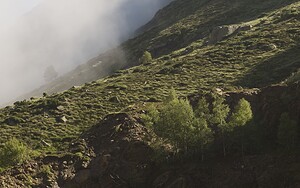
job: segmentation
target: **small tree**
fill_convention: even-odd
[[[151,62],[152,60],[152,56],[150,52],[146,51],[145,51],[143,55],[140,59],[140,63],[142,64],[146,64]]]
[[[46,68],[44,74],[44,80],[47,82],[49,82],[55,79],[56,77],[57,79],[58,74],[53,66],[50,66]]]
[[[198,103],[197,107],[195,111],[195,115],[196,119],[194,127],[195,127],[194,136],[194,144],[199,147],[200,146],[202,162],[204,159],[204,151],[206,146],[210,144],[213,140],[213,135],[212,131],[208,126],[209,121],[210,123],[211,118],[211,114],[209,108],[209,104],[205,98],[203,96],[198,102]]]
[[[142,114],[141,116],[142,120],[147,127],[152,129],[154,124],[158,121],[159,117],[159,113],[155,106],[153,105],[154,104],[150,105],[146,111],[148,112],[146,114]]]
[[[164,106],[160,111],[158,120],[154,127],[154,131],[160,136],[167,139],[174,144],[176,148],[181,149],[187,152],[193,130],[194,119],[195,119],[192,107],[187,100],[180,100],[176,100],[171,101]]]
[[[240,99],[238,103],[234,108],[233,112],[231,116],[229,124],[232,128],[237,127],[241,127],[245,125],[252,119],[253,115],[251,108],[251,106],[249,102],[243,98],[241,99]],[[244,155],[244,142],[243,140],[244,134],[242,131],[242,155]]]
[[[203,96],[198,102],[198,103],[197,107],[195,111],[195,115],[197,118],[204,119],[208,122],[206,123],[210,122],[212,116],[210,112],[209,105],[209,104],[205,98]]]
[[[223,147],[223,152],[224,158],[226,155],[226,150],[225,137],[225,133],[226,133],[232,130],[226,121],[230,110],[229,106],[226,104],[224,104],[225,100],[225,99],[218,95],[214,95],[213,108],[212,113],[213,111],[212,118],[212,123],[216,124],[217,126],[221,131]]]
[[[14,138],[4,144],[4,146],[1,150],[0,148],[0,167],[2,168],[6,168],[17,164],[20,163],[29,158],[30,151],[27,146],[18,140]]]
[[[171,88],[169,91],[169,92],[164,102],[167,104],[173,101],[178,101],[178,99],[179,101],[178,96],[174,88]]]
[[[193,129],[193,134],[190,135],[192,140],[192,145],[197,148],[200,148],[201,154],[201,158],[203,162],[204,159],[204,151],[207,146],[213,141],[213,134],[210,128],[209,128],[206,120],[202,118],[196,118],[194,122]]]
[[[280,118],[280,124],[278,128],[278,132],[277,136],[278,138],[278,142],[280,145],[280,146],[289,150],[294,148],[296,146],[298,135],[298,129],[296,121],[290,119],[288,113],[283,113]]]

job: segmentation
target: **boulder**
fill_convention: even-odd
[[[205,42],[209,45],[215,44],[216,43],[222,40],[227,37],[237,33],[241,31],[247,31],[251,29],[252,29],[252,25],[225,25],[223,26],[219,26],[213,29],[211,33],[207,42]]]

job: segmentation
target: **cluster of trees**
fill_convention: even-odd
[[[216,94],[212,95],[213,101],[210,105],[203,96],[198,102],[198,104],[194,110],[187,99],[178,99],[175,91],[171,90],[169,95],[161,108],[150,107],[147,114],[143,118],[146,124],[152,128],[157,135],[167,140],[173,144],[177,151],[182,151],[185,153],[192,151],[201,151],[203,157],[204,150],[213,142],[216,135],[221,135],[223,146],[223,155],[226,156],[226,142],[225,135],[233,130],[237,127],[245,126],[252,118],[252,110],[249,102],[244,99],[241,99],[231,112],[229,106],[225,103],[225,99],[221,96]]]

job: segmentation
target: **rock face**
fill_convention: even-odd
[[[59,182],[62,187],[78,188],[83,187],[138,187],[143,186],[147,178],[151,176],[151,169],[150,169],[152,150],[144,141],[147,134],[147,130],[133,118],[124,113],[119,114],[114,114],[106,116],[102,121],[81,137],[87,142],[88,147],[93,148],[95,155],[90,162],[86,169],[78,170],[74,178],[70,181],[66,183],[64,182]]]
[[[207,42],[205,42],[209,45],[215,44],[216,43],[224,39],[225,38],[237,33],[241,31],[247,31],[251,29],[253,27],[250,25],[228,25],[226,26],[219,26],[213,29],[211,33]]]

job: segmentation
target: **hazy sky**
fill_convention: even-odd
[[[0,0],[0,27],[6,27],[8,23],[9,24],[11,23],[25,13],[29,11],[40,2],[43,0]]]

